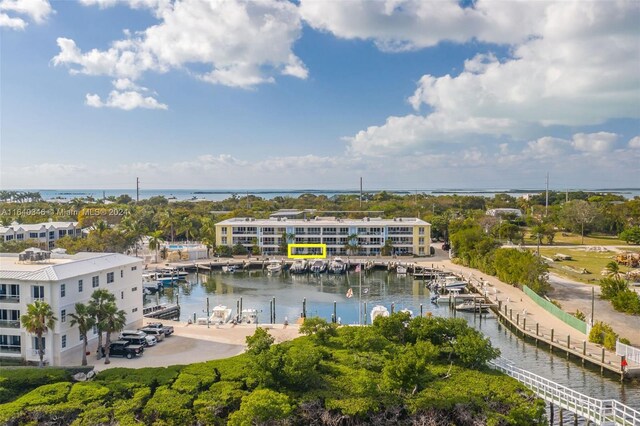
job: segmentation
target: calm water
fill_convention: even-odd
[[[140,189],[140,198],[145,199],[155,196],[162,196],[178,200],[201,200],[220,201],[228,198],[235,194],[241,197],[249,194],[268,199],[272,199],[278,196],[289,197],[297,197],[305,193],[311,193],[330,197],[337,194],[358,194],[360,190],[352,189],[345,190],[335,189],[301,189],[297,190],[283,189],[224,189],[214,190],[192,189]],[[107,197],[126,194],[135,199],[136,195],[135,188],[103,190],[99,189],[70,189],[48,190],[34,190],[40,192],[43,199],[48,200],[56,199],[64,201],[68,201],[72,199],[91,196],[97,199],[101,199],[103,195]],[[521,196],[525,193],[534,193],[543,192],[541,188],[535,189],[417,189],[419,193],[438,195],[453,194],[492,197],[499,193],[504,193],[517,197]],[[578,190],[618,193],[629,199],[640,195],[640,188],[606,188],[584,189]],[[396,189],[385,189],[389,192],[402,195],[414,194],[416,189]],[[364,192],[378,192],[384,190],[384,189],[368,189]]]
[[[172,289],[168,288],[163,296],[147,296],[144,304],[154,304],[158,302],[175,302],[178,296],[181,307],[181,320],[185,321],[194,317],[206,317],[206,298],[209,297],[211,308],[219,304],[233,308],[235,316],[237,303],[242,296],[244,308],[253,308],[259,310],[259,321],[269,322],[269,300],[276,297],[276,322],[282,323],[286,315],[291,323],[301,316],[303,298],[306,298],[307,316],[319,316],[329,320],[333,312],[333,302],[337,301],[337,314],[343,324],[358,323],[359,274],[353,273],[343,276],[319,275],[291,276],[287,274],[271,277],[260,271],[243,273],[229,274],[190,274],[188,284],[182,284]],[[577,362],[567,360],[565,356],[550,354],[548,349],[536,348],[534,344],[525,342],[501,325],[491,313],[480,316],[458,312],[457,316],[465,319],[473,326],[489,337],[493,345],[501,350],[502,356],[513,361],[520,367],[594,397],[604,399],[616,399],[636,409],[640,409],[640,383],[621,385],[615,376],[601,376],[598,369],[585,369]],[[447,317],[455,314],[445,305],[434,305],[429,302],[429,292],[420,281],[409,277],[398,277],[393,273],[375,272],[369,275],[363,275],[362,288],[362,301],[367,303],[367,311],[379,304],[390,310],[393,302],[396,311],[406,308],[419,315],[421,303],[424,313],[431,311],[433,315]],[[354,297],[349,299],[345,296],[349,288],[353,289]],[[368,311],[365,319],[370,322]]]

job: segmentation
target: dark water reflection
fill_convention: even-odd
[[[228,306],[236,312],[237,303],[242,297],[243,307],[258,309],[260,322],[268,322],[270,309],[269,305],[272,298],[276,298],[276,322],[282,323],[285,317],[292,322],[299,318],[303,309],[302,302],[306,297],[307,316],[319,316],[329,320],[333,312],[333,302],[337,302],[337,315],[344,324],[358,324],[358,298],[360,286],[360,275],[353,273],[343,276],[319,275],[290,276],[289,274],[269,276],[259,271],[232,274],[193,274],[189,276],[189,284],[181,284],[173,289],[167,288],[164,295],[147,297],[144,304],[150,304],[179,301],[181,308],[181,320],[186,321],[192,317],[206,317],[206,298],[209,297],[211,308],[219,304]],[[375,272],[362,277],[362,310],[366,302],[368,312],[374,305],[383,305],[390,310],[392,302],[396,311],[407,308],[419,315],[421,303],[424,314],[430,311],[433,315],[447,317],[457,315],[489,337],[493,345],[500,349],[503,357],[510,359],[518,366],[596,398],[607,399],[616,399],[636,409],[640,409],[640,383],[620,384],[616,376],[609,375],[601,376],[597,368],[583,368],[578,361],[566,359],[566,355],[558,352],[551,354],[547,348],[542,347],[537,348],[533,342],[525,342],[497,321],[493,314],[477,315],[451,311],[446,304],[436,306],[429,302],[429,291],[421,280],[414,280],[411,276],[399,277],[392,273]],[[353,290],[354,298],[345,297],[349,288]],[[370,323],[368,313],[361,317]]]

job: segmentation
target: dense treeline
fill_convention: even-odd
[[[370,327],[338,327],[318,319],[309,319],[300,329],[309,336],[277,345],[265,330],[259,329],[247,339],[248,349],[246,353],[233,358],[189,365],[163,368],[126,369],[116,368],[104,371],[92,382],[71,384],[64,376],[53,376],[51,383],[37,388],[0,407],[0,424],[50,423],[82,425],[116,424],[211,425],[291,424],[296,425],[372,424],[381,425],[425,424],[434,425],[545,425],[544,404],[517,381],[486,367],[486,362],[499,354],[479,332],[469,327],[464,320],[427,317],[410,320],[407,314],[398,313],[388,318],[380,318]],[[0,386],[12,390],[15,385],[15,377],[5,377],[0,371]]]
[[[551,243],[557,229],[586,234],[596,232],[619,235],[631,243],[640,243],[640,198],[625,200],[618,195],[576,192],[568,194],[569,201],[565,202],[566,194],[551,192],[549,210],[545,216],[544,197],[516,198],[506,194],[498,194],[493,197],[476,196],[411,194],[400,195],[384,192],[365,193],[361,204],[358,194],[341,194],[331,197],[324,195],[304,194],[298,197],[279,197],[265,199],[252,195],[231,197],[222,201],[197,201],[171,202],[160,195],[136,203],[127,195],[100,200],[90,198],[74,199],[67,203],[36,201],[37,197],[28,198],[21,202],[0,202],[0,221],[5,226],[15,220],[21,223],[38,223],[51,219],[56,221],[77,220],[83,227],[93,229],[96,238],[73,242],[69,237],[58,244],[70,251],[124,251],[133,246],[142,236],[155,234],[156,241],[199,240],[215,250],[215,223],[228,218],[248,216],[264,218],[277,209],[316,209],[318,215],[336,215],[335,211],[348,211],[342,216],[355,217],[371,216],[400,217],[419,217],[432,224],[432,237],[446,241],[452,231],[450,225],[462,219],[475,218],[484,231],[503,241],[523,242],[525,236],[524,227],[536,230],[535,235]],[[520,208],[526,215],[522,218],[498,218],[484,215],[488,208]],[[0,242],[0,251],[21,251],[28,242]]]

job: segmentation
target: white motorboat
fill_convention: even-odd
[[[223,324],[229,322],[231,318],[232,313],[232,309],[226,306],[222,305],[218,305],[213,308],[212,313],[210,317],[210,322],[213,324]]]
[[[293,264],[289,270],[291,274],[303,274],[307,272],[308,270],[308,265],[306,260],[302,259],[297,259]]]
[[[279,274],[282,270],[282,263],[281,261],[276,259],[271,259],[266,267],[267,272],[272,275]]]
[[[455,306],[455,309],[459,311],[474,312],[485,312],[492,306],[491,304],[471,301],[466,301]]]
[[[258,311],[255,309],[243,309],[241,313],[240,322],[242,323],[253,324],[257,322],[258,318]]]
[[[397,265],[396,269],[397,275],[406,275],[407,273],[407,267],[402,265]]]
[[[321,260],[317,259],[319,260],[316,260],[311,264],[310,271],[315,274],[324,273],[327,269],[327,264],[325,261]]]
[[[333,274],[342,274],[346,273],[347,268],[347,264],[339,257],[335,257],[330,263],[328,267],[328,273]]]
[[[234,265],[225,265],[223,266],[222,267],[222,271],[226,273],[233,273],[237,271],[238,270],[238,266]]]
[[[378,306],[373,307],[370,313],[371,321],[373,323],[377,317],[389,317],[389,312],[386,307],[385,307],[381,305],[376,305]]]

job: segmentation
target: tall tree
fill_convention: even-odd
[[[96,323],[95,319],[88,306],[82,303],[75,303],[75,313],[69,314],[71,320],[70,325],[73,326],[78,325],[79,332],[82,337],[83,343],[82,365],[85,366],[87,365],[86,351],[87,347],[87,335],[89,330],[91,330]]]
[[[160,221],[160,225],[162,229],[169,232],[170,237],[172,242],[176,241],[175,240],[175,228],[179,223],[179,219],[170,207],[167,207],[167,211],[163,212]]]
[[[89,312],[95,319],[98,330],[98,344],[97,359],[101,359],[101,348],[103,348],[102,341],[102,336],[104,320],[106,316],[107,308],[108,304],[115,304],[115,296],[106,289],[97,289],[92,294],[89,304]]]
[[[599,211],[597,207],[587,201],[581,200],[574,200],[567,203],[563,206],[563,217],[566,223],[572,230],[577,230],[579,227],[581,234],[581,244],[584,244],[584,237],[585,227],[590,225],[599,217]]]
[[[27,313],[21,316],[21,321],[22,325],[28,332],[37,336],[39,360],[39,367],[43,366],[44,362],[43,362],[45,351],[43,338],[43,334],[47,333],[49,329],[53,328],[57,319],[54,315],[50,305],[43,301],[37,300],[32,303],[27,305]]]
[[[158,251],[161,245],[164,241],[163,236],[163,232],[159,230],[152,232],[149,236],[149,247],[150,249],[155,251],[155,263],[158,263]]]
[[[109,357],[110,353],[111,333],[122,330],[126,324],[126,312],[123,310],[118,310],[117,305],[113,302],[105,305],[104,310],[104,316],[100,323],[100,328],[106,332],[105,355],[105,365],[110,363]]]

